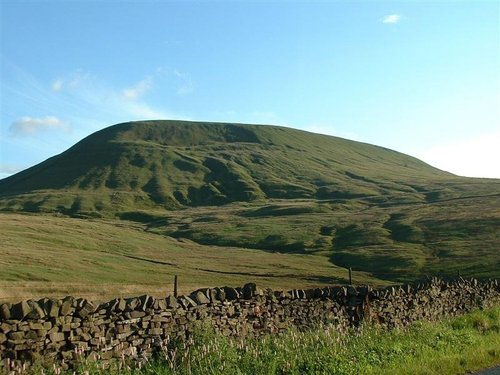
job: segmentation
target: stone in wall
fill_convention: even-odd
[[[17,304],[0,304],[0,349],[1,365],[5,371],[9,366],[31,362],[40,356],[61,363],[68,367],[85,356],[103,361],[121,358],[138,358],[150,356],[173,340],[188,340],[201,324],[207,324],[223,336],[251,337],[280,332],[290,328],[309,329],[325,324],[332,324],[341,333],[366,321],[389,327],[403,327],[417,320],[432,320],[445,316],[457,315],[476,307],[500,304],[500,290],[497,280],[484,281],[459,279],[452,281],[431,279],[423,282],[374,290],[368,287],[338,286],[302,290],[296,289],[285,291],[261,290],[252,282],[240,288],[225,287],[199,289],[186,296],[157,298],[146,295],[127,299],[119,298],[99,305],[82,298],[67,297],[59,300],[47,299],[22,301]]]

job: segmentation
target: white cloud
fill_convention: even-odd
[[[85,84],[85,83],[96,79],[97,78],[89,73],[79,69],[74,74],[70,82],[69,81],[69,86],[73,88],[77,88]]]
[[[153,84],[152,79],[151,77],[146,77],[146,78],[140,81],[134,85],[130,87],[123,90],[123,96],[127,99],[132,100],[136,100],[143,95],[152,88]]]
[[[193,91],[193,85],[192,80],[190,75],[186,73],[182,73],[174,69],[174,73],[176,77],[180,79],[181,83],[177,90],[177,94],[180,96],[184,96],[187,95]]]
[[[401,19],[401,16],[397,14],[391,14],[383,17],[382,22],[382,23],[387,24],[394,24],[398,23]]]
[[[69,124],[54,116],[47,116],[43,118],[35,118],[26,116],[19,119],[15,121],[10,125],[9,129],[14,135],[23,136],[28,136],[33,135],[38,132],[46,130],[58,130],[69,131],[70,129]]]
[[[499,165],[500,155],[500,129],[492,132],[469,138],[457,139],[434,145],[415,154],[422,160],[438,168],[458,175],[470,177],[481,177],[500,178],[500,169]]]
[[[51,86],[53,91],[58,92],[62,90],[64,83],[64,81],[60,79],[58,79],[54,81]]]

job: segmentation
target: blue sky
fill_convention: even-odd
[[[0,1],[1,57],[0,120],[0,179],[63,151],[82,138],[101,128],[120,122],[141,119],[182,119],[283,125],[362,141],[383,146],[415,156],[433,165],[460,175],[500,178],[500,7],[497,1],[443,2],[290,2],[282,1],[272,2],[58,1]]]

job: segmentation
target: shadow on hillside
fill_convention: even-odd
[[[326,276],[320,275],[314,275],[299,277],[295,274],[287,274],[265,273],[244,272],[228,271],[222,271],[210,269],[202,268],[194,268],[197,270],[212,273],[231,275],[245,276],[252,277],[275,278],[295,278],[308,281],[321,283],[336,284],[344,284],[347,280],[343,278]]]

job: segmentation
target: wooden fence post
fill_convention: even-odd
[[[174,277],[174,297],[178,298],[178,277],[176,274]]]
[[[349,285],[352,285],[352,268],[350,267],[348,268],[349,274]]]

